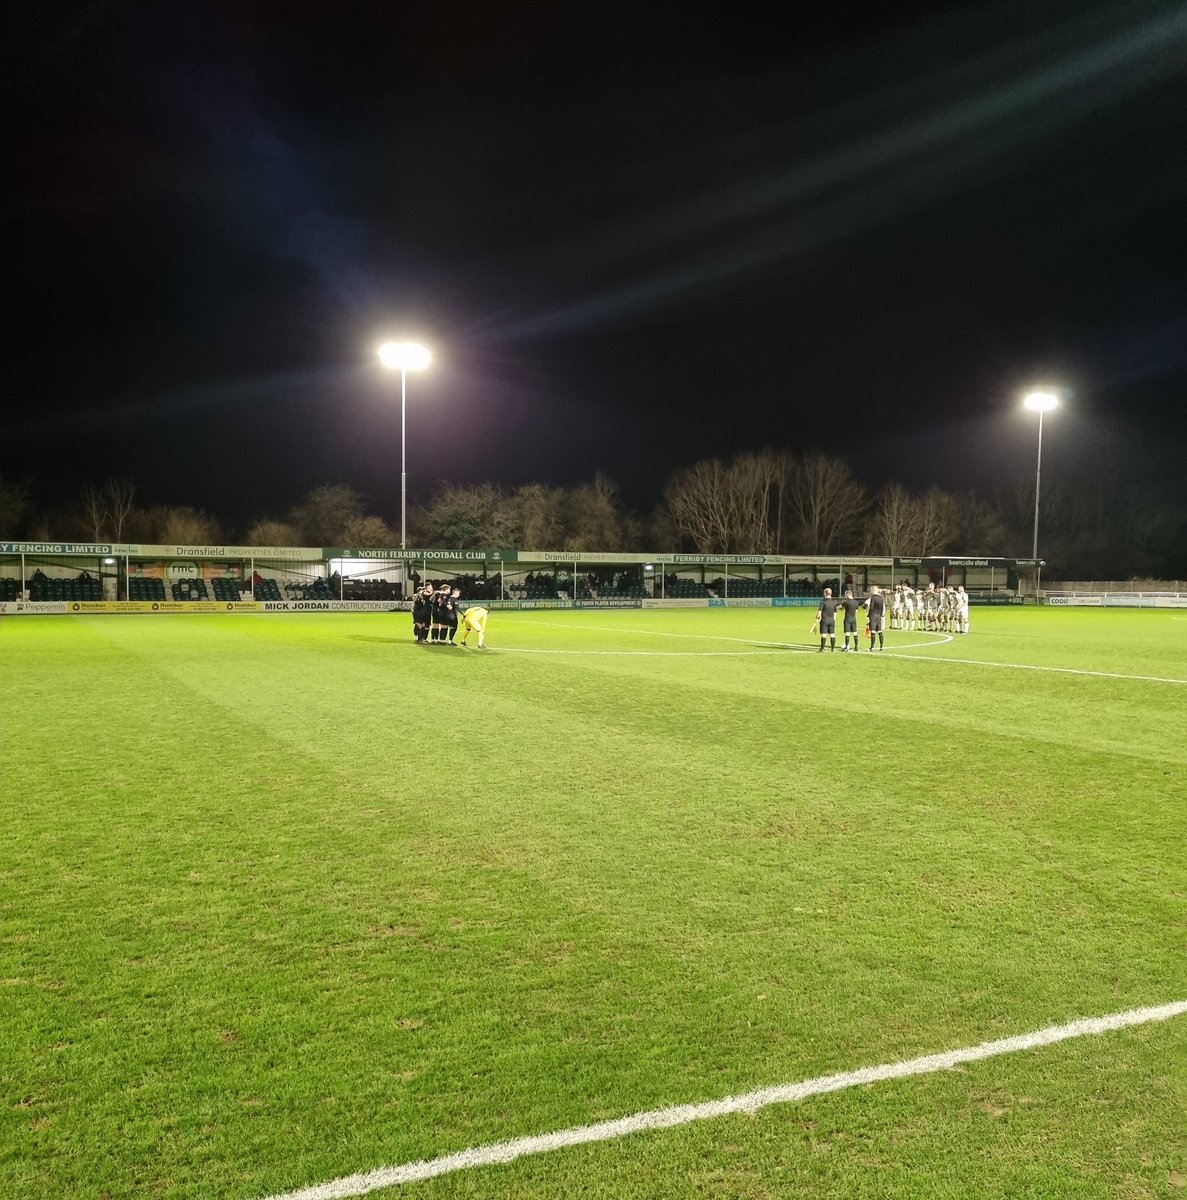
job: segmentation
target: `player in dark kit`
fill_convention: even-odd
[[[883,630],[885,614],[885,598],[877,585],[871,587],[871,595],[863,602],[867,608],[868,616],[868,625],[871,641],[870,650],[873,651],[876,638],[878,650],[884,650],[884,635]]]
[[[863,601],[854,597],[852,590],[847,588],[840,603],[843,610],[843,635],[844,641],[843,652],[850,652],[850,640],[852,637],[852,651],[856,653],[859,649],[857,615]]]
[[[455,639],[459,620],[459,604],[461,596],[461,589],[455,586],[451,591],[446,603],[443,614],[447,642],[451,645],[456,645]]]
[[[426,585],[415,593],[412,604],[412,612],[415,638],[417,642],[426,643],[429,635],[432,613],[432,590],[431,585]]]
[[[841,603],[832,596],[831,588],[825,588],[824,593],[817,616],[817,622],[820,634],[820,646],[818,652],[823,652],[826,644],[826,638],[831,642],[830,649],[835,652],[836,637],[835,632],[835,614]]]
[[[449,600],[449,587],[444,585],[433,591],[431,598],[431,614],[430,643],[440,643],[445,641],[447,629],[446,622],[446,610]]]

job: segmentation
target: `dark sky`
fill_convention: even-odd
[[[953,483],[1030,466],[1035,428],[1015,397],[1035,380],[1069,390],[1044,446],[1054,471],[1073,471],[1080,448],[1120,438],[1181,455],[1187,447],[1187,4],[1171,3],[840,4],[249,2],[19,0],[8,7],[5,90],[16,147],[5,203],[10,309],[0,473],[35,479],[38,497],[115,474],[137,478],[145,501],[198,504],[234,525],[285,508],[311,485],[353,482],[391,519],[399,511],[399,380],[373,364],[382,337],[413,334],[434,347],[435,368],[410,380],[409,468],[414,499],[438,480],[573,483],[601,469],[620,481],[633,504],[651,504],[673,466],[769,444],[844,454],[866,479]]]

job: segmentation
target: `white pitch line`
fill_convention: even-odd
[[[530,654],[593,656],[603,656],[686,657],[736,657],[782,655],[784,649],[713,651],[633,651],[527,648],[503,646],[503,652]],[[788,649],[809,649],[805,647],[789,646]]]
[[[755,646],[814,651],[818,648],[816,643],[788,642],[720,635],[688,633],[687,632],[632,629],[626,627],[599,625],[595,626],[575,625],[559,622],[534,621],[533,624],[572,630],[606,633],[625,633],[634,635],[734,642]],[[954,635],[937,633],[930,635],[940,640],[918,643],[906,643],[901,649],[936,647],[954,641]]]
[[[384,1188],[421,1181],[469,1168],[510,1163],[522,1157],[609,1140],[644,1131],[664,1129],[736,1113],[752,1114],[768,1105],[797,1102],[812,1096],[885,1081],[947,1070],[963,1064],[1078,1038],[1164,1020],[1187,1014],[1187,999],[1161,1005],[1131,1010],[1102,1017],[1082,1019],[979,1045],[753,1091],[713,1101],[656,1109],[613,1120],[476,1147],[430,1159],[379,1168],[269,1197],[268,1200],[343,1200]]]
[[[998,662],[960,658],[946,656],[935,658],[928,656],[905,654],[898,651],[886,651],[888,656],[928,662],[941,662],[997,668],[1068,674],[1134,681],[1162,683],[1176,685],[1187,685],[1187,679],[1153,676],[1021,663]]]

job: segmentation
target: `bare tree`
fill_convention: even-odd
[[[677,472],[668,484],[662,506],[665,522],[702,552],[746,553],[769,552],[777,545],[778,537],[774,527],[779,517],[784,464],[780,456],[767,452],[741,453],[727,463],[717,459],[706,460]]]
[[[133,509],[136,486],[131,479],[116,479],[107,481],[100,490],[106,508],[107,522],[114,541],[120,542],[125,540],[125,530]]]
[[[886,487],[881,493],[872,519],[869,523],[866,549],[868,553],[886,555],[919,554],[919,514],[917,502],[902,484],[895,482]]]
[[[189,545],[217,543],[221,537],[221,530],[216,520],[207,513],[189,506],[163,506],[151,510],[156,531],[156,539],[160,544]]]
[[[289,523],[262,517],[253,523],[245,535],[245,544],[251,546],[266,546],[275,547],[294,546],[299,543],[299,537],[295,528]]]
[[[741,553],[765,553],[773,550],[775,538],[772,528],[772,517],[778,491],[778,477],[779,465],[775,456],[764,452],[741,454],[731,461],[726,472],[726,492],[732,550]]]
[[[343,531],[344,544],[353,547],[389,547],[393,545],[396,536],[387,524],[378,516],[361,516],[350,521]]]
[[[608,550],[626,546],[628,542],[628,524],[617,485],[599,472],[591,482],[573,489],[568,500],[568,531],[563,548],[577,551]]]
[[[345,531],[350,523],[364,516],[363,498],[356,490],[346,485],[326,485],[313,488],[291,511],[289,521],[294,526],[304,545],[315,546],[342,546],[345,540]]]
[[[0,531],[9,536],[18,535],[30,509],[28,488],[26,484],[0,478]]]
[[[719,458],[701,461],[679,471],[671,479],[665,491],[664,504],[680,534],[689,539],[698,552],[705,553],[726,549],[730,541],[728,502],[726,497],[725,466]]]
[[[996,555],[1008,554],[1010,544],[1006,526],[993,506],[977,495],[967,494],[957,498],[954,516],[955,527],[949,549],[957,552]]]
[[[850,551],[857,545],[866,504],[865,493],[843,461],[813,451],[798,461],[790,472],[784,490],[790,533],[800,551],[813,553]]]
[[[461,549],[508,548],[514,543],[517,530],[516,515],[509,498],[497,485],[486,483],[469,487],[460,487],[445,483],[439,487],[425,511],[425,530],[430,540],[440,546]]]
[[[538,483],[530,483],[517,489],[510,498],[510,506],[514,514],[517,531],[516,544],[523,547],[539,549],[560,548],[565,542],[565,525],[568,497],[564,489],[551,487]]]
[[[104,488],[85,485],[82,491],[81,500],[82,512],[91,542],[97,543],[104,540],[110,520],[107,495]]]
[[[918,554],[924,556],[940,553],[950,545],[956,528],[956,504],[952,496],[936,488],[932,488],[915,502],[918,513]]]

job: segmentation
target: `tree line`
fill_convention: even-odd
[[[643,515],[629,510],[616,483],[601,474],[572,488],[530,483],[512,489],[493,482],[469,485],[440,482],[426,503],[408,509],[408,545],[463,549],[524,548],[588,551],[634,550],[739,553],[926,555],[950,553],[1025,556],[1030,551],[1034,480],[1022,474],[999,481],[992,495],[912,488],[898,481],[873,490],[858,480],[843,460],[823,454],[765,450],[699,461],[672,474],[655,509]],[[282,514],[262,515],[243,529],[232,529],[199,507],[140,505],[135,481],[122,478],[83,487],[75,502],[48,512],[36,512],[28,485],[0,478],[0,533],[43,541],[70,540],[192,544],[396,546],[399,523],[377,513],[361,493],[347,484],[318,485]],[[1187,571],[1187,513],[1181,482],[1160,485],[1115,463],[1109,468],[1050,483],[1044,487],[1040,552],[1052,568],[1081,577],[1113,578],[1139,574],[1181,578]]]

